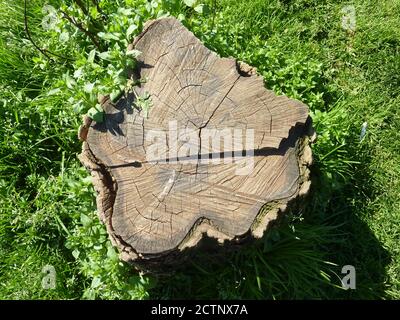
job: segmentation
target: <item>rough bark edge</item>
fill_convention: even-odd
[[[199,219],[181,242],[175,249],[158,254],[143,254],[139,253],[121,238],[115,234],[111,223],[114,203],[118,187],[116,182],[107,168],[100,160],[95,157],[86,141],[89,128],[91,124],[91,119],[85,116],[78,134],[79,139],[83,141],[82,152],[79,158],[81,162],[91,174],[94,187],[97,194],[96,201],[99,219],[106,227],[112,244],[119,248],[121,260],[132,264],[140,270],[153,271],[161,266],[176,265],[185,258],[184,251],[191,251],[199,246],[201,242],[207,238],[216,240],[220,247],[230,247],[247,242],[252,239],[260,239],[280,217],[289,209],[297,206],[308,193],[311,185],[309,168],[313,163],[311,145],[316,138],[312,125],[310,116],[304,126],[304,135],[296,141],[295,147],[299,170],[299,178],[297,191],[291,197],[266,203],[260,210],[255,220],[246,233],[232,238],[214,227],[209,219]],[[250,66],[246,63],[232,58],[236,63],[238,73],[243,77],[258,76],[256,68]],[[144,26],[142,33],[137,36],[129,48],[133,49],[136,44],[158,20],[150,20]],[[98,98],[102,106],[111,103],[108,96]]]
[[[308,194],[311,186],[310,169],[313,163],[313,159],[311,146],[314,142],[316,138],[316,134],[312,126],[311,118],[308,118],[305,127],[305,135],[296,142],[296,158],[298,162],[299,172],[299,178],[297,191],[292,197],[274,201],[267,203],[262,207],[251,228],[251,232],[254,238],[258,239],[263,237],[264,234],[269,230],[271,225],[275,223],[285,212],[300,205]]]

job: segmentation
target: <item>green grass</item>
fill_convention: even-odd
[[[173,15],[186,15],[184,22],[207,46],[223,56],[233,56],[255,66],[265,79],[266,87],[309,104],[318,138],[313,148],[315,160],[312,192],[305,208],[292,212],[259,242],[236,253],[229,253],[224,260],[214,260],[202,255],[170,276],[149,277],[140,275],[119,260],[95,214],[94,192],[86,172],[76,159],[81,147],[75,135],[81,119],[68,101],[72,93],[66,89],[49,95],[50,90],[59,87],[66,72],[73,72],[74,65],[58,58],[52,63],[47,61],[27,39],[24,29],[23,1],[0,0],[0,299],[69,299],[90,298],[113,299],[170,298],[344,299],[400,299],[400,293],[400,152],[400,30],[398,26],[400,0],[375,2],[357,0],[353,2],[356,12],[356,33],[347,33],[341,26],[342,8],[350,3],[338,1],[217,0],[216,14],[199,14],[175,1],[164,1]],[[94,48],[83,36],[68,46],[60,44],[57,35],[46,33],[41,27],[43,1],[29,1],[29,25],[32,36],[38,45],[73,59],[79,59]],[[340,288],[341,267],[354,264],[357,274],[357,290],[344,290]],[[42,289],[43,266],[54,265],[57,274],[56,289]],[[143,22],[154,14],[145,12],[143,0],[125,2],[140,6]],[[365,120],[368,124],[366,136],[360,141],[361,126]],[[64,1],[50,1],[55,5]],[[213,1],[205,1],[212,8]]]

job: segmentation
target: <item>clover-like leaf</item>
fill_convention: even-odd
[[[184,2],[187,6],[192,7],[194,7],[195,3],[196,5],[197,0],[184,0]]]
[[[104,121],[104,112],[100,104],[96,104],[96,106],[89,109],[89,110],[87,113],[88,117],[97,122],[100,123]]]
[[[130,37],[137,28],[137,25],[133,24],[128,27],[130,28],[128,28],[126,33],[127,37]]]

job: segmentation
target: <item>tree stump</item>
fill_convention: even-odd
[[[123,260],[144,266],[172,263],[187,249],[197,247],[203,237],[213,238],[226,247],[248,239],[261,237],[268,226],[292,202],[309,191],[309,167],[311,160],[308,108],[302,103],[265,89],[263,81],[254,68],[230,58],[222,58],[208,49],[175,18],[163,18],[147,23],[143,32],[134,40],[133,47],[141,52],[136,73],[145,83],[128,91],[114,104],[107,96],[102,102],[106,118],[101,124],[87,119],[83,129],[83,151],[80,157],[83,164],[90,170],[97,193],[97,206],[100,217],[107,227],[111,240],[119,249]],[[148,110],[142,109],[136,99],[149,93],[152,106]]]

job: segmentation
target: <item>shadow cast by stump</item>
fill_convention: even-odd
[[[356,186],[363,189],[361,193],[356,191],[354,185],[347,185],[340,189],[329,191],[317,161],[316,165],[312,168],[313,178],[312,189],[308,200],[302,208],[291,209],[292,216],[283,217],[275,226],[264,234],[263,238],[250,245],[238,246],[237,252],[228,252],[218,249],[218,245],[214,239],[203,239],[200,246],[210,251],[188,250],[186,263],[164,274],[157,275],[158,285],[150,291],[152,298],[169,297],[177,299],[185,299],[193,297],[208,299],[234,298],[245,299],[269,299],[273,297],[281,299],[313,299],[317,298],[340,299],[379,299],[386,296],[386,267],[391,261],[390,255],[375,236],[373,232],[358,213],[367,208],[363,194],[373,197],[375,191],[367,183]],[[342,266],[353,265],[356,272],[356,289],[341,290]],[[293,268],[298,258],[310,251],[322,259],[316,265],[312,258]],[[358,181],[369,181],[368,162],[358,167]],[[331,284],[314,279],[308,273],[318,277],[319,267],[331,276]],[[276,246],[276,250],[265,251],[266,245],[272,242]],[[305,241],[306,247],[298,249],[295,245],[297,241]],[[292,223],[300,213],[305,221]],[[289,254],[291,244],[294,252],[298,251],[299,255]],[[330,261],[338,265],[326,265],[322,261]],[[275,280],[274,275],[282,276],[280,282]],[[280,238],[274,239],[276,233],[281,234]],[[295,230],[301,230],[292,233],[292,225]],[[261,282],[261,290],[257,287]]]

